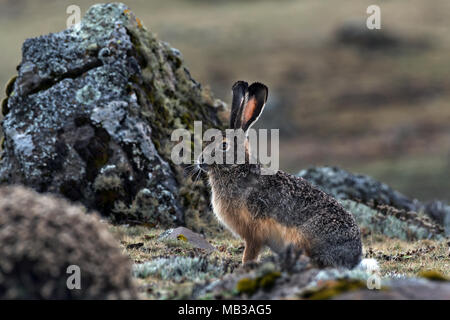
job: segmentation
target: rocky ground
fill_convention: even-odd
[[[60,32],[26,40],[18,73],[8,84],[2,106],[3,121],[0,160],[0,185],[21,184],[40,193],[50,193],[99,213],[133,264],[132,273],[138,283],[141,297],[149,299],[243,299],[250,298],[273,299],[289,298],[308,299],[339,298],[429,298],[450,299],[450,247],[449,237],[450,209],[446,203],[438,201],[425,203],[409,198],[368,176],[356,175],[338,168],[320,167],[307,169],[297,174],[338,199],[355,218],[362,231],[365,257],[377,259],[380,270],[319,270],[312,267],[307,257],[290,249],[277,257],[266,249],[258,263],[243,267],[240,263],[244,247],[242,241],[233,237],[218,224],[210,209],[208,188],[203,179],[193,180],[184,174],[184,169],[171,161],[170,133],[177,128],[192,130],[193,120],[203,120],[206,127],[222,127],[226,118],[226,106],[191,77],[179,51],[156,38],[124,4],[93,5],[79,25]],[[34,213],[27,213],[26,206],[17,201],[6,202],[0,209],[0,217],[10,217],[12,204],[17,215],[34,231],[34,223],[53,226],[54,215],[47,215],[46,202],[39,194],[24,191],[31,200],[39,203]],[[15,222],[0,225],[0,233],[17,244],[18,252],[35,257],[20,240],[29,233],[19,231],[24,224]],[[22,288],[21,275],[23,261],[2,261],[7,271],[18,274],[16,288]],[[26,266],[34,270],[45,279],[51,264],[27,262]],[[70,217],[74,209],[65,201],[59,216]],[[47,226],[42,229],[43,238],[36,237],[36,245],[45,247]],[[104,226],[90,229],[90,237],[103,232]],[[87,210],[76,208],[81,220]],[[87,253],[102,263],[93,249]],[[7,248],[14,258],[15,246]],[[128,282],[129,273],[124,272],[124,281]],[[189,229],[172,229],[181,225]],[[68,224],[60,223],[65,231]],[[42,258],[48,257],[43,249]]]
[[[364,257],[376,259],[380,267],[378,271],[357,269],[349,271],[332,269],[318,270],[309,265],[307,257],[290,252],[278,257],[266,249],[262,254],[258,263],[243,267],[241,261],[245,244],[227,231],[193,235],[189,229],[181,228],[175,229],[170,237],[170,230],[126,225],[111,226],[112,231],[120,241],[123,248],[134,262],[134,276],[138,279],[142,296],[151,299],[248,299],[279,299],[284,298],[297,299],[376,299],[380,298],[397,299],[450,299],[450,242],[448,236],[448,224],[445,229],[441,221],[448,221],[448,206],[443,206],[438,215],[416,200],[411,200],[386,185],[366,176],[352,174],[341,169],[324,167],[307,169],[299,174],[338,199],[355,217],[362,231]],[[372,289],[374,279],[380,279],[380,290]]]
[[[362,231],[364,257],[376,259],[380,267],[378,271],[356,269],[351,271],[331,269],[321,271],[309,266],[307,257],[288,252],[284,255],[276,256],[267,248],[262,254],[258,263],[243,267],[241,263],[244,244],[241,240],[234,237],[226,230],[193,238],[189,236],[190,230],[181,228],[172,238],[167,237],[168,231],[142,226],[112,226],[111,230],[120,241],[123,248],[135,264],[135,275],[139,280],[141,291],[145,297],[152,299],[176,299],[185,298],[208,299],[238,299],[242,298],[265,299],[291,298],[308,299],[375,299],[379,298],[398,299],[450,299],[450,242],[448,236],[448,225],[443,226],[443,220],[448,221],[448,206],[443,206],[438,214],[416,200],[411,200],[386,185],[366,176],[352,174],[341,169],[324,167],[307,169],[298,174],[335,197],[354,215]],[[369,290],[374,277],[380,277],[380,289]],[[208,244],[213,245],[212,251]]]
[[[241,262],[244,244],[227,232],[206,238],[216,249],[212,252],[197,248],[183,237],[168,240],[159,238],[166,230],[134,226],[111,226],[111,230],[135,265],[135,274],[143,297],[150,299],[185,299],[195,298],[199,299],[280,298],[338,298],[344,294],[362,289],[367,290],[367,280],[371,274],[360,270],[352,271],[327,270],[320,272],[312,268],[308,269],[307,262],[302,261],[300,268],[287,271],[288,267],[267,249],[262,254],[260,263],[243,268]],[[387,293],[391,281],[403,280],[406,282],[397,286],[422,284],[426,290],[422,298],[428,298],[429,290],[433,285],[450,278],[450,242],[445,240],[428,240],[408,241],[393,239],[383,235],[374,235],[363,238],[365,256],[375,258],[380,266],[379,274],[385,289],[378,294]],[[445,288],[439,298],[450,299],[450,282]],[[265,285],[257,284],[263,279],[271,283]],[[304,276],[303,281],[293,281]],[[432,281],[419,280],[426,278]]]

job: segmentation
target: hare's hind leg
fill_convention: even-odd
[[[326,245],[316,249],[311,257],[313,261],[319,268],[330,267],[342,267],[352,269],[360,262],[361,258],[361,244],[356,240],[354,241],[349,241],[339,245]]]
[[[262,247],[262,242],[255,240],[246,240],[245,243],[245,249],[243,255],[242,263],[245,264],[251,261],[252,261],[256,260]]]

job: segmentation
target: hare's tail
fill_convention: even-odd
[[[375,259],[371,258],[365,258],[367,259],[362,259],[358,266],[356,268],[369,272],[375,272],[380,270],[379,264],[378,263]]]

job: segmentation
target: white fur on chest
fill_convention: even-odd
[[[213,211],[220,223],[224,225],[234,233],[234,231],[231,227],[227,222],[228,221],[225,221],[230,219],[226,219],[227,215],[227,210],[226,212],[228,206],[225,204],[223,199],[220,199],[214,191],[212,191],[212,195],[211,202]]]
[[[239,227],[235,225],[236,223],[230,216],[232,208],[231,209],[231,204],[224,199],[220,198],[217,194],[213,188],[212,193],[211,203],[212,205],[213,211],[218,220],[222,224],[236,236],[241,237],[238,231]]]

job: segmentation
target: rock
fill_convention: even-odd
[[[217,113],[225,107],[189,75],[179,52],[150,33],[125,5],[118,3],[93,5],[79,24],[64,31],[25,40],[22,50],[22,60],[18,68],[18,76],[7,86],[7,99],[2,103],[4,119],[2,123],[4,138],[0,167],[0,183],[26,185],[38,191],[60,194],[73,201],[78,201],[90,208],[112,217],[116,221],[138,221],[165,226],[175,226],[185,223],[185,215],[200,215],[208,209],[208,192],[204,185],[193,187],[184,179],[180,179],[181,171],[170,161],[171,133],[176,128],[193,129],[193,120],[202,121],[204,128],[223,126]]]
[[[184,227],[179,227],[175,229],[170,229],[166,231],[160,235],[159,239],[176,239],[189,242],[193,247],[203,249],[207,251],[207,252],[211,252],[217,249],[209,243],[203,236],[188,229]]]
[[[355,218],[358,225],[361,229],[362,236],[365,237],[374,234],[383,234],[389,237],[413,241],[423,239],[443,239],[445,235],[444,230],[441,226],[432,221],[428,216],[411,211],[401,210],[386,205],[382,205],[372,208],[364,204],[349,200],[338,200],[348,211],[352,213]]]
[[[248,299],[266,300],[289,299],[384,299],[388,298],[397,299],[448,299],[450,292],[450,282],[445,280],[435,281],[423,278],[405,278],[399,279],[383,276],[379,276],[375,273],[356,268],[352,270],[338,269],[331,268],[319,270],[308,264],[304,256],[301,256],[296,267],[287,269],[283,267],[282,259],[276,258],[271,261],[264,261],[255,265],[238,268],[233,273],[222,276],[220,280],[204,284],[198,284],[191,295],[193,299],[233,299],[237,300]]]
[[[358,290],[341,294],[332,298],[335,300],[450,300],[450,282],[442,282],[442,283],[430,281],[420,281],[413,279],[409,279],[407,280],[400,280],[392,281],[390,287],[386,290],[367,290],[369,289]]]
[[[351,203],[359,202],[378,211],[383,207],[391,207],[399,210],[384,210],[381,214],[395,213],[402,216],[402,220],[406,221],[414,217],[413,225],[426,227],[430,233],[435,234],[440,233],[445,231],[445,235],[450,235],[450,207],[439,201],[435,201],[426,205],[415,199],[410,199],[387,185],[376,180],[369,176],[360,174],[354,174],[337,167],[313,167],[299,172],[297,175],[304,178],[325,192],[341,200],[353,200],[344,202],[348,205],[347,209],[352,210],[349,207],[362,207]],[[423,212],[429,216],[442,227],[437,226],[419,213]]]
[[[42,195],[22,187],[2,187],[0,191],[0,242],[2,246],[0,253],[0,299],[136,299],[138,295],[131,274],[131,263],[108,230],[107,226],[93,214],[87,214],[81,206],[70,205],[67,201],[47,195]],[[74,270],[67,274],[67,268],[72,265],[79,267],[81,279],[81,290],[69,290],[67,286],[68,277],[74,274]]]
[[[442,225],[444,226],[445,232],[447,236],[450,236],[450,206],[446,204],[441,201],[435,200],[436,201],[428,202],[424,207],[424,211],[436,221]]]
[[[325,192],[339,199],[347,199],[360,201],[364,203],[372,202],[375,204],[382,204],[405,210],[411,211],[416,209],[416,203],[387,185],[377,181],[371,177],[364,175],[351,173],[337,167],[313,167],[299,172],[298,176],[302,177],[321,189]]]

